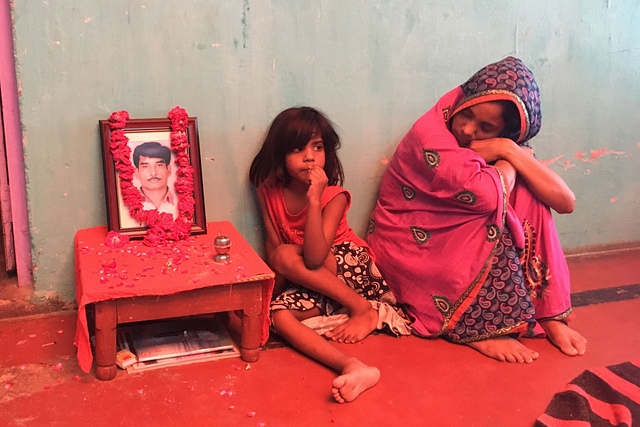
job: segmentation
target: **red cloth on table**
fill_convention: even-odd
[[[146,246],[140,241],[132,241],[121,248],[111,249],[105,245],[107,226],[79,230],[74,238],[75,258],[76,296],[78,307],[78,316],[75,343],[78,349],[78,362],[84,372],[90,372],[93,360],[89,339],[86,311],[86,304],[113,299],[154,295],[167,295],[211,286],[241,283],[251,280],[270,279],[267,286],[263,287],[262,298],[263,302],[261,344],[265,343],[268,337],[269,320],[269,305],[274,282],[274,274],[229,221],[207,223],[208,233],[191,237],[186,240],[155,248]],[[215,250],[212,242],[219,233],[231,239],[231,263],[224,265],[214,263]]]

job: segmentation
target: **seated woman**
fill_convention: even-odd
[[[367,241],[378,256],[378,264],[390,287],[412,317],[414,333],[426,337],[440,336],[452,342],[466,344],[486,355],[501,361],[531,363],[539,354],[524,345],[516,338],[544,334],[566,355],[583,355],[586,350],[586,339],[566,325],[572,315],[569,272],[552,218],[550,207],[560,214],[573,212],[575,196],[558,174],[536,160],[527,142],[539,132],[541,121],[539,90],[532,73],[519,59],[509,57],[483,68],[464,84],[444,95],[435,106],[418,120],[400,143],[382,179],[379,197],[372,215]]]

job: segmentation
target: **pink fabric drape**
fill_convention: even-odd
[[[461,148],[447,127],[446,118],[464,95],[461,88],[456,88],[442,97],[433,108],[420,118],[400,143],[382,179],[379,198],[373,213],[367,240],[378,258],[379,267],[399,301],[406,305],[408,313],[415,319],[413,326],[417,333],[427,336],[440,334],[452,326],[451,322],[474,299],[486,276],[500,233],[508,226],[516,248],[525,248],[524,219],[529,221],[536,237],[535,260],[544,259],[550,268],[549,285],[543,297],[535,301],[538,318],[560,315],[570,309],[568,271],[550,212],[522,183],[513,192],[513,207],[506,199],[506,190],[497,169],[489,165],[472,150]],[[451,306],[442,307],[443,302]]]

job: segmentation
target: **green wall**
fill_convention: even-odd
[[[127,109],[132,118],[164,117],[177,104],[198,118],[207,220],[230,219],[258,250],[262,244],[260,221],[247,177],[249,165],[271,120],[285,107],[306,104],[321,108],[337,125],[344,143],[340,154],[346,171],[346,187],[355,197],[348,219],[356,232],[363,235],[386,161],[405,132],[442,94],[461,83],[483,65],[513,54],[523,59],[533,70],[542,89],[544,125],[534,144],[539,157],[548,160],[575,191],[578,203],[574,214],[556,218],[563,247],[572,250],[640,241],[639,197],[640,119],[640,8],[637,0],[565,1],[458,0],[453,2],[368,0],[146,0],[14,0],[14,26],[26,162],[36,291],[56,293],[69,301],[75,297],[72,242],[75,230],[107,223],[98,122],[117,110]]]

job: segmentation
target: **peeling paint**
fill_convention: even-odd
[[[604,148],[595,150],[593,149],[590,150],[590,157],[585,157],[586,153],[580,152],[582,151],[577,151],[574,155],[574,157],[585,162],[596,163],[598,159],[602,156],[606,154],[615,154],[620,155],[625,154],[625,152],[617,151],[610,149]]]
[[[247,48],[248,35],[248,31],[247,16],[250,9],[248,0],[244,0],[243,5],[243,11],[241,20],[242,26],[242,30],[243,48]]]
[[[596,160],[600,157],[605,154],[625,154],[624,152],[614,151],[614,150],[602,148],[603,149],[597,150],[590,150],[592,159]]]
[[[545,159],[541,160],[541,162],[542,164],[547,166],[555,163],[559,160],[564,157],[564,155],[560,155],[550,159]]]

